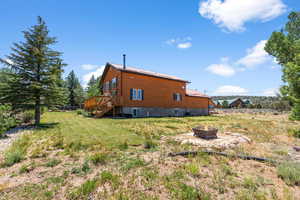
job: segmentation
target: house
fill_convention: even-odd
[[[184,116],[207,115],[209,114],[210,97],[195,90],[191,90],[187,89],[187,86],[190,82],[177,77],[153,72],[126,66],[124,61],[123,65],[107,63],[100,81],[101,89],[103,95],[91,98],[85,101],[84,109],[100,117],[106,115],[136,117],[174,116]]]
[[[226,108],[243,108],[248,107],[253,104],[252,103],[251,100],[247,99],[235,98],[236,99],[222,100],[215,100],[213,101],[216,106],[214,107],[220,108],[224,108],[224,105],[227,105]]]

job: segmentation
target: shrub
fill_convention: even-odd
[[[82,109],[78,109],[77,111],[76,109],[76,113],[79,115],[83,114],[84,111]]]
[[[122,150],[127,150],[129,147],[128,142],[126,141],[118,145],[119,149]]]
[[[11,111],[11,107],[7,105],[0,105],[0,138],[5,136],[4,135],[5,131],[6,131],[10,128],[15,127],[17,124],[15,117],[12,116]]]
[[[96,179],[92,179],[94,180],[88,180],[80,186],[76,188],[69,194],[68,199],[88,199],[88,196],[96,189],[98,185],[98,180]]]
[[[89,165],[88,160],[86,160],[83,164],[81,170],[85,173],[89,172],[91,169]]]
[[[106,163],[108,159],[108,155],[105,153],[96,153],[92,155],[92,157],[91,155],[89,159],[91,160],[94,165],[99,165],[99,164],[103,165],[106,164]]]
[[[48,161],[45,166],[48,167],[54,167],[61,163],[61,161],[56,159],[52,159]]]
[[[29,122],[33,121],[34,117],[34,111],[32,110],[27,110],[29,111],[25,111],[22,115],[22,122],[25,123],[31,123]]]
[[[13,152],[8,152],[5,154],[4,163],[3,165],[9,167],[15,164],[15,163],[19,163],[20,162],[24,159],[24,155],[23,154],[21,151],[11,151]]]
[[[150,140],[149,138],[145,140],[144,144],[144,148],[147,149],[152,149],[156,147],[157,147],[157,143],[155,143],[151,138]]]
[[[286,184],[291,185],[300,185],[300,164],[294,163],[282,163],[284,164],[280,164],[277,168],[277,172],[278,176],[284,180]]]
[[[291,129],[293,130],[289,130],[289,132],[293,137],[300,138],[300,129]]]
[[[110,183],[115,190],[118,187],[119,183],[119,177],[117,175],[113,175],[111,172],[107,171],[103,171],[100,175],[100,178],[101,184]]]

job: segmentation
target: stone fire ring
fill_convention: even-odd
[[[174,137],[174,140],[181,143],[182,144],[190,144],[201,147],[205,148],[209,148],[224,149],[233,148],[240,145],[242,143],[249,143],[252,141],[247,137],[238,133],[224,132],[226,133],[219,133],[217,134],[218,138],[209,140],[200,138],[194,136],[194,133],[187,133],[179,135]]]

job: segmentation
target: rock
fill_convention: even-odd
[[[294,146],[293,149],[298,152],[300,152],[300,146]]]
[[[251,141],[249,138],[238,133],[233,133],[228,132],[224,133],[218,134],[218,138],[209,140],[204,139],[196,137],[193,136],[193,133],[188,133],[180,135],[174,137],[174,140],[181,143],[182,144],[190,144],[205,148],[209,148],[226,149],[235,147],[241,144],[242,143],[250,143]]]

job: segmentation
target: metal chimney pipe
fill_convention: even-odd
[[[126,67],[126,54],[123,54],[123,68],[125,71]]]

